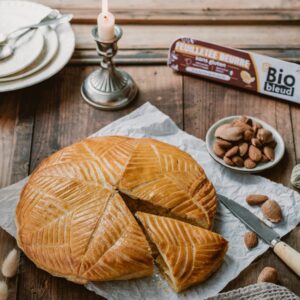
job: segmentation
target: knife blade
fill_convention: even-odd
[[[300,253],[298,252],[287,244],[280,240],[280,237],[278,233],[243,206],[234,201],[229,199],[223,195],[217,194],[218,200],[226,207],[240,220],[249,228],[253,231],[267,243],[272,247],[275,254],[288,266],[300,277]]]
[[[222,195],[216,195],[221,202],[221,203],[231,211],[234,215],[259,236],[267,243],[272,246],[277,242],[280,238],[279,234],[252,213],[247,209],[243,206],[234,201],[233,201]]]

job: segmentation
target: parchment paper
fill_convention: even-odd
[[[203,141],[180,130],[171,119],[148,102],[130,114],[114,122],[95,133],[94,136],[113,135],[125,135],[135,137],[151,137],[175,145],[191,154],[202,166],[218,192],[246,206],[258,216],[263,219],[262,213],[258,207],[249,207],[245,201],[247,195],[253,193],[263,193],[278,201],[283,210],[284,220],[279,224],[275,225],[267,222],[270,226],[274,226],[277,232],[282,236],[292,230],[300,222],[300,197],[298,193],[288,188],[258,176],[240,174],[225,168],[214,161],[209,155]],[[261,240],[257,247],[250,251],[244,246],[243,237],[246,227],[225,208],[220,203],[215,221],[214,231],[223,235],[229,242],[229,249],[222,267],[207,281],[180,294],[174,293],[156,271],[152,277],[137,280],[99,283],[88,283],[86,288],[109,299],[129,300],[152,299],[166,300],[185,299],[203,299],[216,294],[221,290],[256,258],[268,249],[268,245]],[[14,221],[15,208],[18,201],[20,191],[27,178],[18,183],[0,190],[0,226],[14,236],[16,235],[16,229]]]

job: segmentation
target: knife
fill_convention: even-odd
[[[228,209],[240,220],[248,227],[253,231],[268,244],[272,247],[275,254],[292,270],[300,277],[300,253],[287,244],[280,240],[279,234],[257,217],[247,209],[236,202],[229,199],[222,195],[217,194],[217,197],[222,204]]]

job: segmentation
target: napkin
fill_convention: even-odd
[[[218,193],[222,194],[242,204],[273,227],[282,237],[297,226],[300,220],[300,197],[298,193],[286,187],[259,176],[241,174],[223,167],[212,159],[208,153],[204,141],[186,133],[178,128],[174,122],[166,115],[148,102],[135,111],[96,132],[93,136],[120,135],[135,137],[148,137],[160,140],[176,146],[192,155],[204,169],[208,177],[214,185]],[[224,262],[219,270],[205,282],[195,286],[180,294],[176,294],[161,277],[157,269],[152,277],[127,281],[92,283],[87,284],[86,288],[109,299],[129,300],[138,300],[142,299],[155,300],[204,299],[219,292],[256,258],[268,249],[268,245],[262,241],[253,250],[248,250],[244,244],[243,237],[247,228],[224,207],[219,203],[213,230],[224,236],[229,242],[229,248]],[[0,190],[0,226],[16,237],[16,229],[14,221],[15,208],[19,198],[19,194],[27,179]],[[262,193],[267,195],[271,198],[277,200],[283,210],[284,220],[278,224],[273,224],[264,219],[259,207],[248,207],[245,200],[246,196],[254,193]]]

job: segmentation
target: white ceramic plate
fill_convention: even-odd
[[[0,82],[0,92],[3,92],[15,90],[34,85],[49,78],[61,70],[67,63],[70,59],[73,53],[75,45],[75,38],[70,23],[64,23],[56,27],[55,30],[57,34],[59,43],[59,48],[56,54],[51,61],[42,69],[27,77],[8,82]],[[36,3],[24,1],[8,1],[0,0],[0,19],[2,14],[16,14],[23,18],[27,17],[27,24],[38,22],[51,12],[51,8]]]
[[[43,36],[39,30],[31,32],[19,39],[16,43],[16,48],[13,54],[7,58],[0,61],[0,77],[8,76],[16,73],[31,65],[40,55],[43,50],[44,44],[44,40]],[[0,32],[10,32],[10,30],[6,31],[2,25],[3,24],[13,24],[7,21],[11,19],[9,18],[3,20],[0,12]],[[18,18],[11,18],[13,19],[18,20]],[[4,27],[9,28],[9,25]],[[19,24],[23,22],[17,23]]]
[[[14,80],[26,77],[38,71],[44,67],[50,62],[57,52],[59,46],[58,42],[58,38],[56,32],[52,28],[48,27],[42,27],[40,30],[44,37],[44,41],[45,41],[43,49],[41,53],[37,59],[30,65],[26,68],[20,72],[17,73],[10,76],[0,78],[0,82],[5,82]]]
[[[224,166],[231,169],[241,172],[248,173],[256,173],[271,168],[277,164],[282,158],[284,154],[285,148],[284,142],[281,136],[276,129],[271,126],[265,122],[259,119],[254,117],[249,117],[254,121],[259,123],[266,129],[272,132],[274,138],[277,143],[275,150],[275,157],[274,161],[272,161],[265,163],[259,163],[256,168],[252,169],[242,168],[230,166],[225,164],[223,160],[214,154],[213,149],[213,145],[216,139],[215,136],[215,132],[218,127],[224,124],[229,123],[241,116],[231,116],[222,119],[217,122],[210,127],[207,133],[206,138],[206,143],[209,154],[218,162]]]

